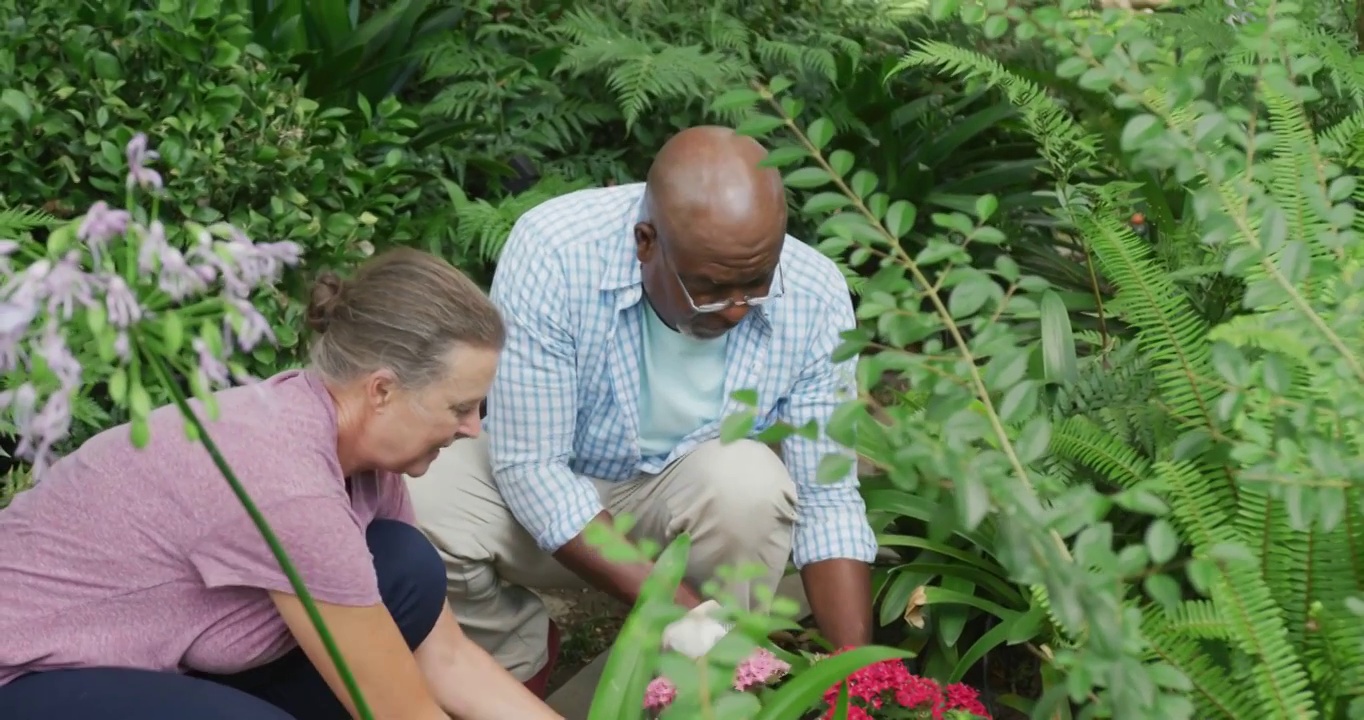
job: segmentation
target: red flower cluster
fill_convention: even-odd
[[[848,720],[875,720],[882,717],[906,717],[900,710],[917,710],[924,714],[911,716],[934,720],[960,717],[963,713],[973,717],[991,719],[990,715],[979,699],[976,690],[961,684],[948,685],[945,689],[933,680],[912,675],[901,661],[891,660],[868,666],[850,676],[847,680],[849,699]],[[828,720],[833,717],[842,685],[841,683],[826,691],[823,698],[828,710],[822,717]]]

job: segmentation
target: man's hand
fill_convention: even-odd
[[[849,559],[832,559],[809,564],[802,569],[801,574],[804,588],[820,633],[836,648],[869,645],[872,639],[871,616],[871,569],[869,564]]]
[[[594,587],[631,606],[636,602],[642,584],[652,570],[653,563],[619,564],[607,560],[599,551],[588,544],[581,533],[554,553],[556,560]],[[679,587],[674,601],[689,611],[702,603],[700,595],[684,581]],[[603,511],[591,522],[604,522],[609,526],[615,523],[610,513]]]

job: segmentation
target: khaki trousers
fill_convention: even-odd
[[[540,548],[512,516],[493,482],[486,440],[478,438],[459,440],[444,451],[421,478],[406,478],[418,523],[443,557],[447,572],[448,599],[465,632],[522,682],[534,676],[547,662],[548,614],[540,598],[529,589],[580,589],[587,585]],[[712,578],[750,608],[758,582],[774,591],[789,559],[796,498],[795,488],[785,467],[770,447],[750,439],[724,444],[715,439],[700,446],[659,473],[616,484],[594,480],[604,507],[614,514],[630,513],[637,520],[629,535],[635,540],[647,538],[665,545],[682,532],[693,540],[685,576],[697,588]],[[755,580],[716,578],[717,567],[743,568],[756,563],[769,570],[766,578]]]

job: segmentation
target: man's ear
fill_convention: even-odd
[[[650,259],[657,245],[657,239],[656,230],[652,224],[647,222],[641,222],[634,226],[637,259],[642,263]]]
[[[376,413],[381,413],[392,407],[395,401],[399,386],[398,380],[392,370],[385,367],[370,373],[367,378],[365,387],[367,402]]]

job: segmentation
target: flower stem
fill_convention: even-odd
[[[341,654],[315,603],[274,532],[218,449],[179,386],[174,382],[163,358],[147,352],[146,357],[184,418],[196,432],[200,441],[263,537],[314,625],[350,696],[360,720],[374,720],[374,716],[368,707],[356,682]]]

